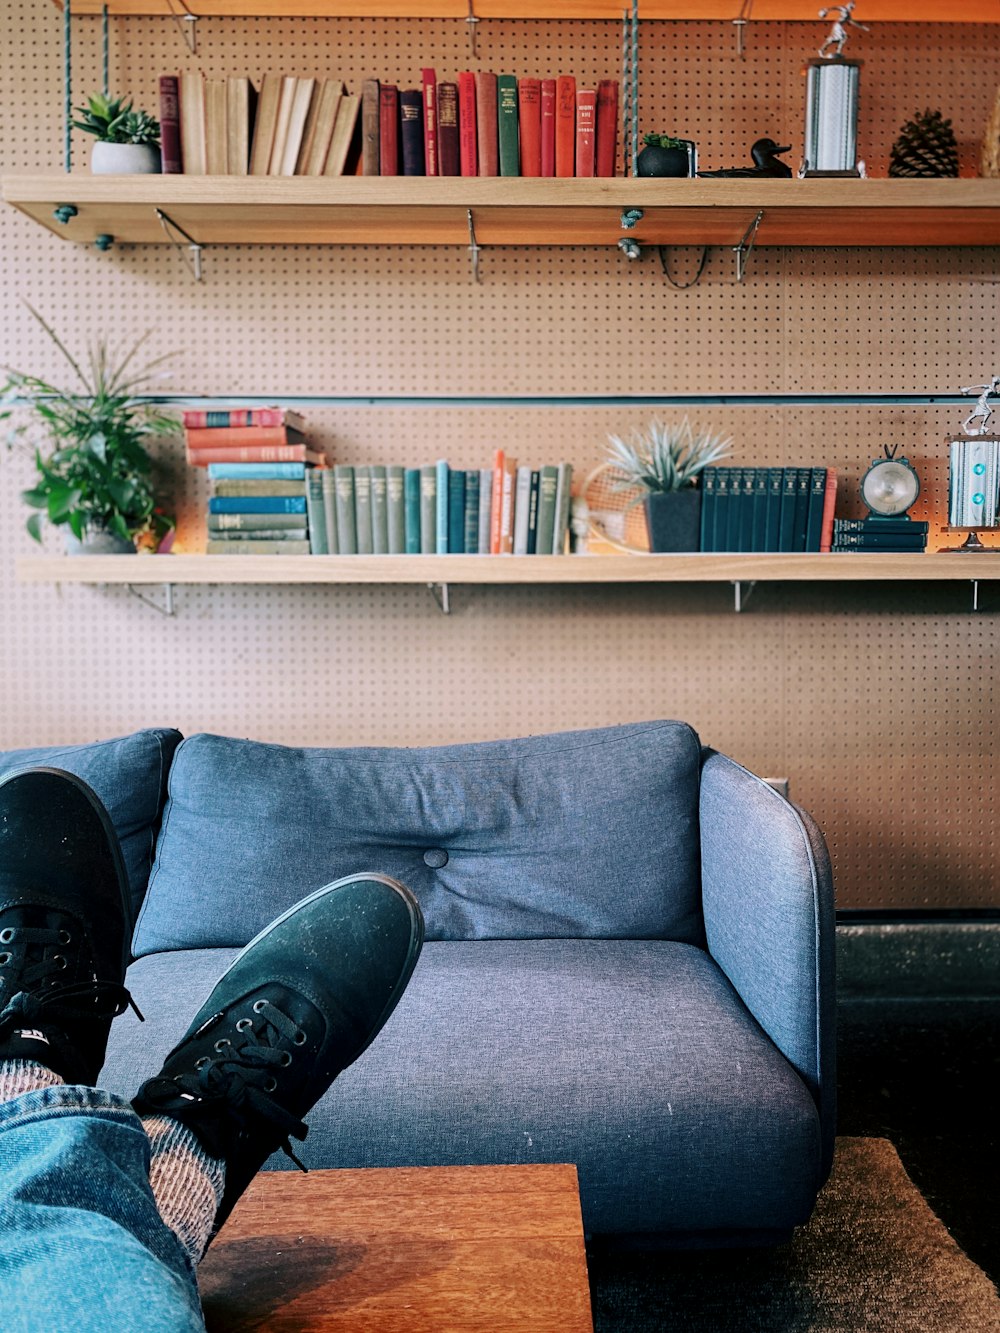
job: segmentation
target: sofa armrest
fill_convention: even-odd
[[[810,816],[784,799],[770,786],[725,756],[707,749],[703,752],[699,809],[703,907],[707,947],[752,1014],[807,1084],[816,1102],[821,1121],[823,1152],[822,1177],[828,1173],[833,1153],[836,1072],[835,913],[830,861],[822,835]]]

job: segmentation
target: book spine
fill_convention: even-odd
[[[179,88],[179,110],[181,141],[181,153],[185,174],[203,175],[207,172],[206,143],[205,95],[203,75],[199,72],[185,72],[178,76]]]
[[[247,531],[231,530],[219,530],[209,523],[208,538],[214,541],[236,543],[251,541],[308,541],[310,545],[310,554],[318,554],[312,548],[311,534],[308,528],[300,522],[295,528],[266,527]]]
[[[335,470],[336,509],[338,537],[338,554],[358,554],[357,531],[355,512],[355,482],[353,466],[337,464]]]
[[[207,514],[207,525],[209,530],[219,532],[257,532],[263,530],[274,532],[285,530],[295,531],[303,527],[301,514],[229,512]],[[308,496],[307,498],[307,518],[308,516]]]
[[[574,77],[563,75],[557,79],[556,121],[555,134],[555,168],[557,177],[571,177],[575,176],[576,96],[576,82]]]
[[[230,496],[285,496],[300,497],[305,494],[305,480],[285,480],[272,478],[260,479],[222,478],[211,482],[211,493],[215,495]]]
[[[580,177],[593,177],[595,173],[596,159],[596,108],[597,94],[596,89],[581,89],[577,92],[576,105],[575,176]]]
[[[544,465],[540,470],[537,524],[536,554],[552,554],[555,528],[558,478],[558,467],[554,465]]]
[[[499,75],[497,80],[499,168],[501,176],[518,176],[520,172],[518,115],[518,92],[516,76],[510,75]]]
[[[380,176],[380,85],[378,80],[368,79],[363,82],[361,111],[362,129],[362,174],[366,176]]]
[[[404,473],[404,528],[405,550],[407,554],[419,554],[421,550],[421,527],[420,516],[421,494],[421,477],[419,468],[405,468]]]
[[[816,467],[809,469],[809,496],[804,551],[815,553],[821,550],[824,505],[826,489],[826,468]]]
[[[478,163],[480,176],[499,176],[498,106],[497,99],[497,75],[492,72],[486,71],[475,74]]]
[[[478,166],[475,77],[471,72],[465,71],[458,74],[458,101],[460,164],[460,175],[465,176],[475,176],[479,175]]]
[[[161,133],[161,169],[164,174],[175,174],[183,172],[183,163],[181,143],[179,100],[179,83],[176,75],[164,75],[159,77],[159,113]]]
[[[920,533],[909,536],[898,533],[881,536],[855,533],[851,534],[834,534],[832,550],[858,549],[874,550],[923,551],[926,545],[926,537]]]
[[[315,470],[308,478],[306,484],[306,506],[308,522],[308,536],[311,555],[323,555],[329,553],[325,514],[323,506],[322,475],[321,470]]]
[[[370,469],[364,466],[355,467],[354,475],[355,536],[358,555],[373,554],[372,499]]]
[[[616,172],[619,90],[618,80],[607,79],[599,81],[597,91],[595,175],[599,177],[614,177]]]
[[[833,468],[828,468],[826,474],[826,482],[824,494],[821,528],[820,552],[829,552],[832,548],[832,540],[835,518],[836,496],[838,480],[837,470]]]
[[[699,551],[704,552],[709,552],[713,550],[714,533],[713,528],[716,493],[717,468],[710,466],[703,470],[701,477],[702,501],[700,517]]]
[[[740,552],[752,552],[753,520],[753,502],[756,468],[749,467],[741,470],[738,494],[738,522],[736,550]]]
[[[421,71],[423,107],[425,174],[430,177],[439,175],[437,88],[436,70],[425,66]]]
[[[777,467],[767,468],[767,497],[764,544],[763,550],[767,552],[778,552],[780,548],[780,524],[783,469]]]
[[[466,473],[460,469],[450,469],[448,476],[447,501],[447,552],[455,554],[463,553],[465,548],[465,503]]]
[[[493,468],[484,468],[479,470],[479,508],[478,531],[478,554],[490,554],[493,477]]]
[[[208,512],[213,514],[234,513],[261,514],[307,514],[307,497],[283,497],[279,496],[261,497],[211,496],[208,502]]]
[[[448,554],[449,526],[449,503],[450,469],[446,460],[437,460],[435,476],[435,505],[434,550],[439,554]]]
[[[261,408],[257,409],[186,409],[182,415],[182,423],[185,428],[266,427],[289,426],[300,429],[304,423],[303,418],[282,408]]]
[[[399,93],[400,125],[400,136],[402,160],[402,175],[407,176],[422,176],[426,174],[422,101],[422,91],[417,89],[406,89]]]
[[[556,79],[542,79],[540,86],[540,164],[542,177],[554,177],[556,173],[555,166],[556,85]]]
[[[425,465],[420,470],[420,553],[425,554],[435,554],[437,547],[437,470],[435,465]]]
[[[193,466],[204,466],[215,463],[307,462],[319,464],[324,461],[323,456],[301,444],[267,446],[226,446],[222,448],[187,448],[186,461]]]
[[[306,472],[305,463],[268,463],[252,464],[223,462],[208,465],[208,475],[210,480],[266,480],[270,479],[291,481],[296,480],[304,480]]]
[[[310,555],[310,544],[308,540],[294,541],[251,540],[239,542],[232,542],[221,539],[209,539],[206,544],[206,554],[247,555]]]
[[[328,549],[330,554],[339,554],[339,539],[336,500],[336,481],[334,468],[321,469],[323,507],[326,524]]]
[[[913,520],[906,518],[892,518],[871,517],[864,519],[835,519],[833,530],[837,535],[852,533],[863,533],[873,530],[880,532],[895,532],[927,534],[929,530],[929,523],[922,521]]]
[[[438,120],[438,173],[443,176],[456,176],[460,174],[460,159],[458,105],[458,88],[455,82],[442,82],[437,88]]]
[[[282,83],[282,76],[268,73],[263,76],[258,101],[250,156],[249,171],[251,175],[267,175],[274,136],[276,118]]]
[[[479,548],[480,470],[466,470],[464,492],[463,541],[461,548],[467,554],[478,554]]]
[[[768,492],[768,481],[769,469],[757,466],[753,471],[753,488],[751,534],[751,552],[765,552]]]
[[[541,164],[541,84],[538,78],[522,78],[518,83],[518,106],[520,174],[525,177],[538,177],[542,175]]]
[[[505,468],[505,452],[501,449],[497,449],[494,454],[491,489],[490,524],[490,553],[494,555],[500,554],[500,533],[503,487],[503,479]]]
[[[560,463],[558,472],[555,521],[552,551],[553,555],[562,555],[566,549],[571,501],[572,467],[569,463]]]
[[[236,446],[251,446],[275,444],[302,443],[301,433],[285,426],[218,426],[220,427],[188,428],[185,433],[187,445],[193,448]]]
[[[405,506],[404,497],[404,468],[400,465],[388,465],[386,469],[386,494],[388,541],[388,554],[403,554],[406,550]]]
[[[399,151],[399,98],[397,85],[380,84],[379,99],[379,175],[384,176],[396,176],[400,174]]]
[[[796,498],[797,488],[797,468],[787,467],[782,469],[782,490],[779,523],[780,532],[779,541],[779,551],[785,553],[794,551]]]
[[[517,467],[514,483],[514,503],[512,545],[512,554],[525,556],[528,552],[528,525],[531,485],[531,467],[524,465]]]
[[[527,554],[532,555],[537,554],[537,524],[540,478],[540,471],[532,468],[531,473],[528,506],[527,531]]]
[[[795,524],[792,550],[796,552],[803,552],[807,549],[806,544],[809,505],[811,482],[811,468],[797,468],[797,474],[795,508]]]
[[[371,465],[369,469],[370,475],[372,547],[373,554],[387,554],[389,550],[389,541],[386,467],[382,465]]]
[[[513,550],[513,535],[516,490],[517,460],[505,454],[501,477],[500,494],[499,555],[510,555]]]
[[[267,168],[267,174],[272,176],[281,174],[281,165],[287,141],[298,80],[295,76],[283,76],[281,82],[281,88],[278,103],[273,142]]]

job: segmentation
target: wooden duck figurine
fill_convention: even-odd
[[[733,167],[710,171],[698,171],[700,177],[774,177],[789,178],[793,175],[791,168],[784,162],[780,160],[778,155],[788,152],[791,146],[780,146],[768,136],[757,140],[752,146],[751,155],[755,165],[751,167]]]

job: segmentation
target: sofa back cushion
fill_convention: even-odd
[[[653,722],[511,740],[428,748],[294,748],[212,735],[190,736],[176,751],[153,874],[133,945],[136,956],[167,949],[242,945],[302,896],[343,875],[369,870],[391,875],[411,887],[422,903],[430,939],[595,937],[599,938],[662,938],[701,943],[697,815],[700,745],[694,730],[679,722]]]
[[[147,885],[165,797],[168,769],[182,733],[172,729],[156,728],[93,743],[0,751],[0,776],[22,767],[42,766],[66,770],[86,782],[104,805],[121,844],[129,885],[134,919],[138,914]]]

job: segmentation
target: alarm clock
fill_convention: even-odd
[[[919,478],[914,468],[905,457],[894,458],[895,448],[885,447],[885,458],[874,460],[861,481],[861,496],[873,519],[909,517],[907,512],[915,502],[920,492]]]

